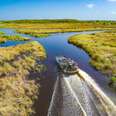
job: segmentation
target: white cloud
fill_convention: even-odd
[[[116,15],[116,11],[114,11],[110,12],[114,15]]]
[[[116,0],[107,0],[110,2],[116,2]]]
[[[92,4],[87,4],[86,6],[89,8],[92,8],[96,5]]]

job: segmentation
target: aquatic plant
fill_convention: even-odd
[[[111,78],[109,84],[110,86],[116,89],[116,77],[115,76]]]
[[[112,77],[111,79],[115,84],[116,82],[116,77]]]

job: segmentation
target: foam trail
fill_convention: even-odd
[[[64,79],[65,78],[58,77],[56,83],[54,87],[54,91],[53,93],[51,102],[49,107],[47,116],[68,116],[66,115],[73,116],[87,116],[87,115],[81,104],[76,95],[73,91],[71,87],[69,82]]]
[[[84,115],[84,116],[88,116],[87,115],[80,102],[74,91],[72,89],[70,84],[68,80],[64,79],[68,87],[71,92],[71,93],[76,100],[80,107]]]
[[[78,75],[72,75],[68,76],[64,76],[64,78],[62,78],[66,81],[65,82],[69,83],[66,85],[68,85],[70,90],[74,92],[72,92],[74,97],[74,93],[75,95],[76,96],[78,100],[81,105],[81,106],[86,113],[87,116],[100,116],[99,113],[99,112],[96,108],[95,103],[94,105],[91,99],[89,94],[89,90],[87,85],[85,81],[84,83],[84,79],[83,81]],[[103,114],[102,112],[102,116],[104,116]]]
[[[79,68],[79,73],[80,75],[85,81],[91,89],[92,90],[93,90],[95,94],[99,99],[104,108],[108,115],[109,116],[116,116],[116,105],[111,101],[109,97],[107,97],[107,96],[100,88],[97,84],[87,73],[80,69]]]
[[[75,75],[66,75],[62,74],[58,77],[55,85],[53,94],[50,106],[48,111],[48,115],[46,116],[68,116],[66,115],[75,116],[116,116],[116,106],[110,99],[101,89],[93,79],[87,73],[80,69],[79,68],[79,73]]]

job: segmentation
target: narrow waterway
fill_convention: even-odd
[[[78,63],[80,68],[89,74],[94,80],[101,88],[112,101],[116,104],[116,98],[115,100],[116,95],[115,91],[111,89],[108,85],[108,81],[107,77],[102,74],[101,72],[97,71],[89,64],[90,58],[87,53],[83,51],[83,50],[68,43],[67,40],[69,37],[75,34],[83,34],[96,33],[96,31],[88,31],[88,32],[64,33],[52,34],[51,36],[44,38],[39,38],[33,37],[23,34],[20,35],[31,38],[31,41],[35,40],[41,43],[45,48],[48,56],[45,62],[44,62],[47,67],[47,71],[43,74],[42,75],[43,79],[41,79],[40,84],[41,84],[41,88],[39,96],[39,100],[36,104],[36,108],[37,116],[45,116],[47,115],[47,111],[50,103],[53,90],[55,79],[56,81],[57,73],[57,65],[55,61],[55,57],[58,56],[64,56],[69,57],[73,59]],[[15,46],[13,45],[22,44],[26,42],[16,41],[7,41],[6,43],[2,44],[0,44],[0,47]],[[8,34],[16,34],[13,30],[9,29],[0,29],[0,31],[3,31],[7,33]]]

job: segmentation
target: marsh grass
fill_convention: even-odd
[[[116,22],[114,21],[87,21],[71,20],[18,20],[14,21],[5,21],[1,22],[1,26],[0,27],[3,28],[14,28],[18,31],[22,33],[33,34],[34,36],[38,36],[39,38],[39,34],[47,34],[61,32],[75,32],[80,31],[93,30],[97,30],[112,29],[116,27]]]
[[[29,38],[23,37],[19,35],[7,35],[3,32],[0,32],[0,43],[3,43],[9,40],[18,41],[25,41],[29,40]]]
[[[30,115],[35,112],[34,111],[33,106],[35,99],[37,99],[37,95],[39,90],[39,85],[36,81],[39,77],[34,78],[30,77],[30,73],[32,73],[33,72],[39,74],[43,70],[44,66],[41,64],[39,63],[38,65],[38,60],[40,61],[46,57],[46,54],[44,49],[39,43],[35,41],[36,42],[30,42],[26,44],[20,45],[19,45],[12,47],[0,48],[0,115],[3,116],[26,116]]]
[[[116,76],[114,77],[112,77],[109,83],[110,86],[116,89]]]
[[[19,35],[3,35],[2,37],[7,39],[5,40],[12,40],[21,41],[25,41],[29,40],[29,38],[23,37]]]
[[[11,28],[16,29],[17,32],[24,34],[28,34],[35,37],[42,38],[48,37],[50,35],[54,33],[58,33],[71,32],[88,31],[95,30],[110,30],[116,28],[116,22],[114,21],[83,21],[71,19],[61,19],[57,20],[53,19],[55,20],[22,20],[6,21],[1,21],[0,29],[1,28]]]
[[[111,80],[116,83],[116,77],[112,77],[112,79]]]
[[[6,34],[4,32],[0,32],[0,36]]]
[[[39,31],[32,29],[27,29],[29,30],[25,29],[18,29],[20,30],[15,30],[19,33],[26,34],[30,35],[34,37],[43,38],[47,37],[51,34],[41,32],[41,34]]]
[[[2,35],[6,34],[4,32],[0,32],[0,43],[4,43],[6,39],[2,37],[4,36]]]
[[[75,35],[69,38],[68,42],[77,46],[84,49],[87,53],[88,52],[91,57],[90,65],[91,63],[96,69],[101,70],[101,71],[109,76],[111,76],[116,75],[116,31],[112,30],[113,31],[106,32],[102,32],[94,34],[86,35]]]

